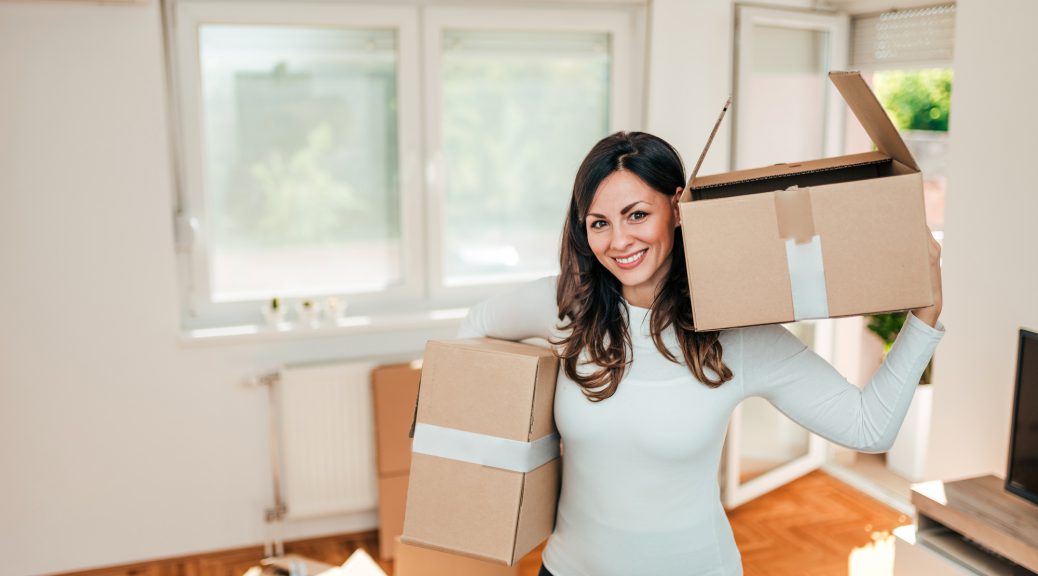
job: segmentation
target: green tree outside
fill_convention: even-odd
[[[876,72],[873,79],[875,93],[883,106],[889,112],[898,130],[925,130],[946,132],[948,128],[953,74],[951,69],[928,69],[924,70],[897,70]]]

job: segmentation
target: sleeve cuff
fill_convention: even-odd
[[[906,320],[907,324],[916,328],[924,331],[934,336],[943,337],[945,332],[945,328],[939,317],[933,327],[932,327],[917,317],[909,310]]]

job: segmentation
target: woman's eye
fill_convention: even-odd
[[[593,222],[592,222],[590,226],[591,229],[599,229],[605,225],[607,223],[603,220],[597,220]]]
[[[646,212],[642,211],[636,211],[631,214],[631,219],[636,221],[639,220],[643,219],[648,215]]]

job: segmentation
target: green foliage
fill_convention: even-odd
[[[869,317],[868,329],[877,335],[884,343],[887,350],[891,346],[901,329],[908,315],[902,311],[897,313],[888,313],[873,315]]]
[[[874,77],[874,88],[878,98],[884,107],[892,116],[898,130],[917,130],[948,131],[952,75],[951,69],[928,69],[926,70],[897,70],[877,72]]]
[[[336,179],[327,167],[332,161],[332,135],[330,126],[323,124],[310,129],[306,144],[286,158],[279,152],[271,152],[264,161],[253,163],[251,175],[256,186],[257,199],[262,208],[256,218],[242,223],[253,236],[280,243],[301,243],[318,242],[339,236],[347,229],[349,221],[363,221],[364,204],[348,184]]]

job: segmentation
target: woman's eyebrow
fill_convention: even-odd
[[[621,215],[625,215],[636,205],[640,203],[648,203],[642,200],[638,200],[628,205],[621,210]],[[593,216],[601,218],[606,219],[606,216],[596,213],[589,213],[588,216]]]

